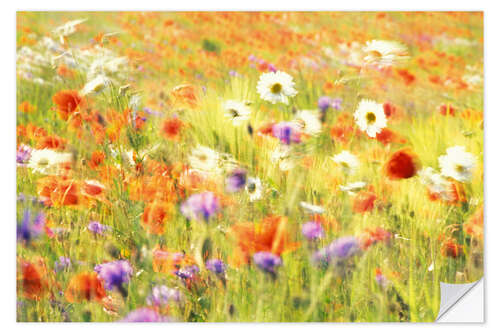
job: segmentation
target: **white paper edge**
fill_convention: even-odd
[[[480,323],[484,322],[484,280],[482,277],[481,279],[472,283],[464,284],[454,284],[440,283],[441,287],[441,299],[440,310],[436,320],[436,322],[443,323]]]

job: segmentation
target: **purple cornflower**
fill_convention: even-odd
[[[342,100],[341,98],[337,98],[333,99],[327,96],[323,96],[318,99],[318,107],[323,113],[327,111],[330,106],[332,109],[339,110],[341,107]]]
[[[199,269],[197,265],[193,265],[180,269],[174,273],[177,275],[177,276],[184,280],[192,279],[199,271]]]
[[[32,148],[26,145],[22,144],[21,144],[16,152],[16,161],[18,165],[22,165],[26,164],[29,160],[31,156]]]
[[[96,234],[103,235],[108,229],[109,231],[110,227],[99,223],[100,222],[95,221],[91,221],[88,225],[87,229],[93,233],[93,234],[98,235]]]
[[[218,275],[221,275],[225,273],[226,269],[224,262],[218,259],[211,259],[206,262],[206,268],[214,273]]]
[[[17,240],[23,240],[29,243],[32,239],[36,238],[42,234],[44,230],[45,222],[46,221],[45,216],[42,212],[37,214],[33,220],[31,220],[31,215],[30,210],[26,209],[22,220],[20,224],[18,224],[17,229]]]
[[[175,302],[180,302],[181,298],[181,294],[180,291],[172,288],[168,288],[167,286],[163,285],[160,285],[153,287],[152,292],[147,298],[146,301],[149,306],[163,306],[168,304],[171,300]]]
[[[54,262],[54,270],[57,272],[64,270],[67,268],[68,268],[71,266],[71,262],[70,258],[64,257],[65,256],[60,256],[59,259]]]
[[[283,121],[275,124],[272,127],[272,133],[274,137],[279,139],[283,143],[289,145],[293,142],[294,143],[300,143],[300,131],[297,124],[293,122],[287,122]]]
[[[318,107],[321,111],[322,112],[326,112],[327,109],[330,108],[331,104],[332,104],[332,100],[330,97],[326,96],[323,96],[318,99]]]
[[[320,223],[312,221],[311,221],[302,225],[302,233],[307,239],[312,240],[316,239],[321,238],[324,236],[324,232],[322,227]]]
[[[202,192],[204,193],[195,194],[191,195],[181,206],[181,212],[187,219],[192,220],[205,220],[206,222],[219,211],[220,207],[218,198],[211,192]]]
[[[118,260],[97,265],[94,267],[94,271],[96,271],[101,279],[105,282],[105,287],[107,290],[111,290],[116,287],[121,291],[123,290],[123,284],[128,283],[132,275],[132,268],[127,260]]]
[[[282,265],[282,261],[280,257],[270,252],[258,252],[253,255],[253,260],[254,262],[257,266],[259,268],[265,272],[270,273],[274,276],[276,272],[275,273],[275,268]]]
[[[276,72],[277,70],[277,68],[272,64],[268,64],[268,70],[272,72]]]
[[[145,107],[144,106],[143,111],[149,115],[156,116],[158,116],[162,115],[162,112],[154,110],[148,107]]]
[[[331,101],[331,107],[336,110],[340,110],[342,102],[342,99],[340,98],[336,98]]]
[[[327,267],[329,263],[333,261],[340,262],[344,261],[358,253],[360,249],[358,240],[354,237],[348,237],[350,236],[340,238],[334,241],[324,248],[323,248],[316,252],[313,256],[313,260],[316,264]]]
[[[240,169],[234,169],[229,175],[226,179],[226,191],[232,193],[238,192],[239,191],[244,188],[244,187],[246,183],[247,174],[246,170]]]
[[[123,322],[164,322],[169,321],[168,318],[162,316],[154,310],[149,308],[139,308],[128,313],[126,317],[121,320]]]
[[[29,202],[34,205],[41,205],[44,203],[38,198],[34,196],[27,196],[23,193],[19,193],[19,194],[17,197],[17,201],[24,202]]]
[[[238,72],[234,70],[230,70],[229,73],[230,76],[234,77],[239,76]]]

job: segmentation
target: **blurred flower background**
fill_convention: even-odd
[[[17,12],[17,80],[17,321],[230,322],[322,321],[351,322],[402,321],[434,321],[440,308],[440,282],[467,283],[483,276],[483,15],[476,12],[63,12]]]

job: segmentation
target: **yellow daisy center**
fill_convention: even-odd
[[[374,51],[370,51],[369,54],[371,56],[374,58],[380,58],[382,57],[382,53],[378,52],[380,51],[372,50]]]
[[[273,94],[277,94],[281,92],[283,87],[282,86],[280,83],[276,83],[272,85],[270,89]]]
[[[250,183],[247,185],[247,189],[249,193],[253,193],[256,189],[256,185],[254,183]]]
[[[369,125],[374,123],[376,120],[376,115],[372,112],[368,112],[366,115],[366,120]]]
[[[47,158],[43,158],[39,160],[38,163],[39,166],[47,166],[49,164],[49,160]]]
[[[234,109],[230,109],[229,112],[230,115],[234,118],[238,117],[239,115],[238,111]]]

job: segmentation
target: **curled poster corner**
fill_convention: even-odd
[[[475,286],[484,279],[480,279],[474,282],[463,284],[451,284],[440,282],[441,291],[441,295],[440,309],[436,321],[440,323],[442,316],[446,313],[456,304]]]

